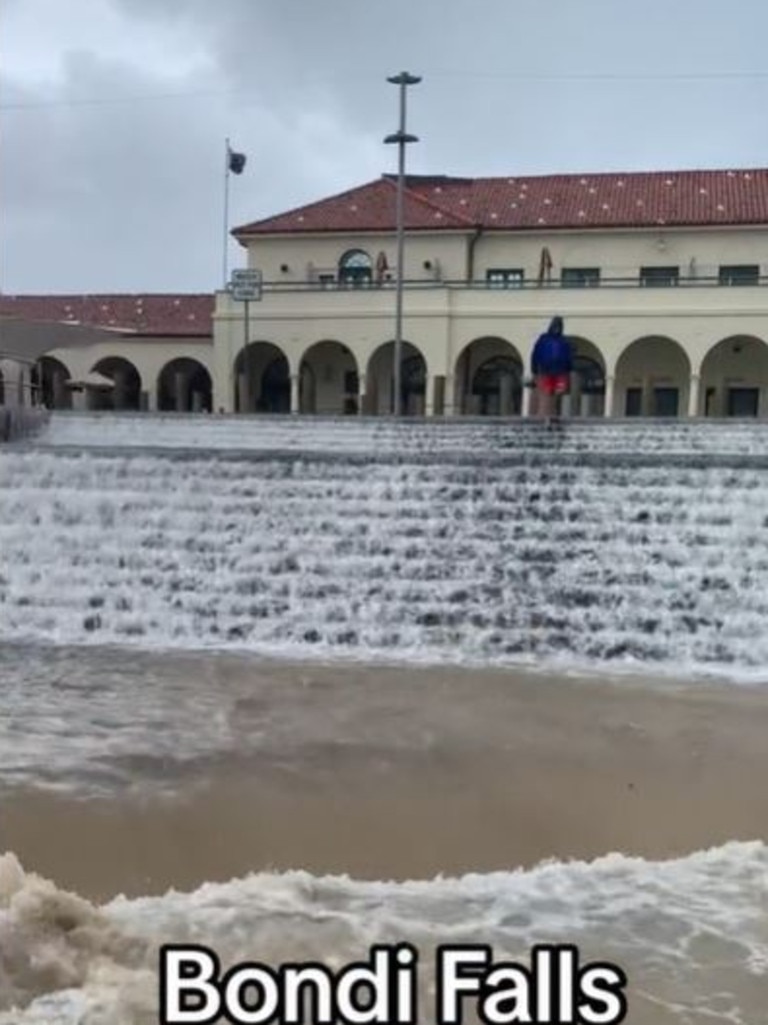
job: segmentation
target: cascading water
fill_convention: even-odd
[[[122,814],[131,796],[176,800],[211,778],[257,787],[270,768],[289,790],[330,764],[425,767],[436,751],[460,768],[510,745],[506,673],[484,689],[480,673],[464,674],[462,687],[424,684],[429,701],[408,674],[381,670],[367,690],[358,666],[338,688],[310,677],[317,667],[287,667],[258,679],[252,660],[194,651],[203,648],[307,658],[507,664],[690,674],[707,671],[758,680],[768,674],[768,424],[576,422],[551,433],[538,424],[465,421],[54,415],[44,436],[0,448],[0,786],[27,795],[52,786],[64,800],[103,797]],[[766,906],[768,854],[763,843],[733,843],[665,862],[609,855],[591,863],[560,861],[525,871],[393,883],[266,872],[184,893],[94,905],[24,872],[13,855],[0,856],[0,1025],[146,1025],[157,1020],[157,953],[161,942],[206,942],[228,963],[255,957],[273,963],[316,956],[335,966],[359,958],[372,943],[412,941],[424,956],[419,991],[427,1022],[435,987],[432,957],[436,943],[490,942],[499,956],[525,960],[532,943],[574,941],[586,956],[613,960],[628,972],[632,1025],[755,1025],[764,1019],[768,945]],[[558,716],[556,702],[531,719],[533,736],[513,764],[542,744],[534,727]],[[621,717],[622,736],[636,736],[639,754],[652,740]],[[84,854],[89,868],[105,857],[96,841]],[[595,728],[610,752],[610,717]],[[620,777],[622,800],[636,792]]]
[[[221,418],[61,416],[38,443],[0,450],[0,640],[246,649],[266,654],[443,662],[563,664],[583,668],[630,666],[672,671],[759,675],[768,665],[768,428],[756,424],[578,423],[552,433],[537,424]]]

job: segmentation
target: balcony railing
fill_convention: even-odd
[[[648,281],[636,275],[603,277],[599,281],[580,284],[558,278],[542,281],[534,279],[506,283],[497,281],[454,279],[406,279],[402,286],[408,290],[434,291],[445,290],[466,290],[496,292],[541,291],[546,290],[571,291],[592,291],[606,289],[640,289],[657,291],[667,289],[692,288],[749,289],[768,286],[768,274],[743,281],[724,281],[718,276],[682,276],[666,281]],[[394,291],[396,286],[394,281],[352,283],[341,281],[275,281],[264,281],[262,287],[264,292],[283,293],[327,292],[336,293],[376,293]]]

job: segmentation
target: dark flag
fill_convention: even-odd
[[[228,153],[228,168],[231,173],[238,175],[242,174],[246,164],[246,155],[241,153],[235,152],[229,148]]]

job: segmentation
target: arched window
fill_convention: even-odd
[[[342,257],[339,263],[339,283],[358,287],[369,284],[372,280],[373,264],[370,256],[363,250],[356,249],[347,251]]]

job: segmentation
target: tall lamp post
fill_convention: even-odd
[[[384,139],[385,144],[397,144],[399,149],[396,218],[397,245],[396,302],[396,325],[394,355],[394,398],[393,409],[395,417],[401,415],[401,377],[403,302],[404,226],[404,201],[405,155],[407,144],[418,142],[418,137],[406,133],[406,100],[407,88],[420,82],[421,78],[406,72],[387,78],[389,83],[399,86],[400,98],[400,123],[398,132],[389,135]]]

